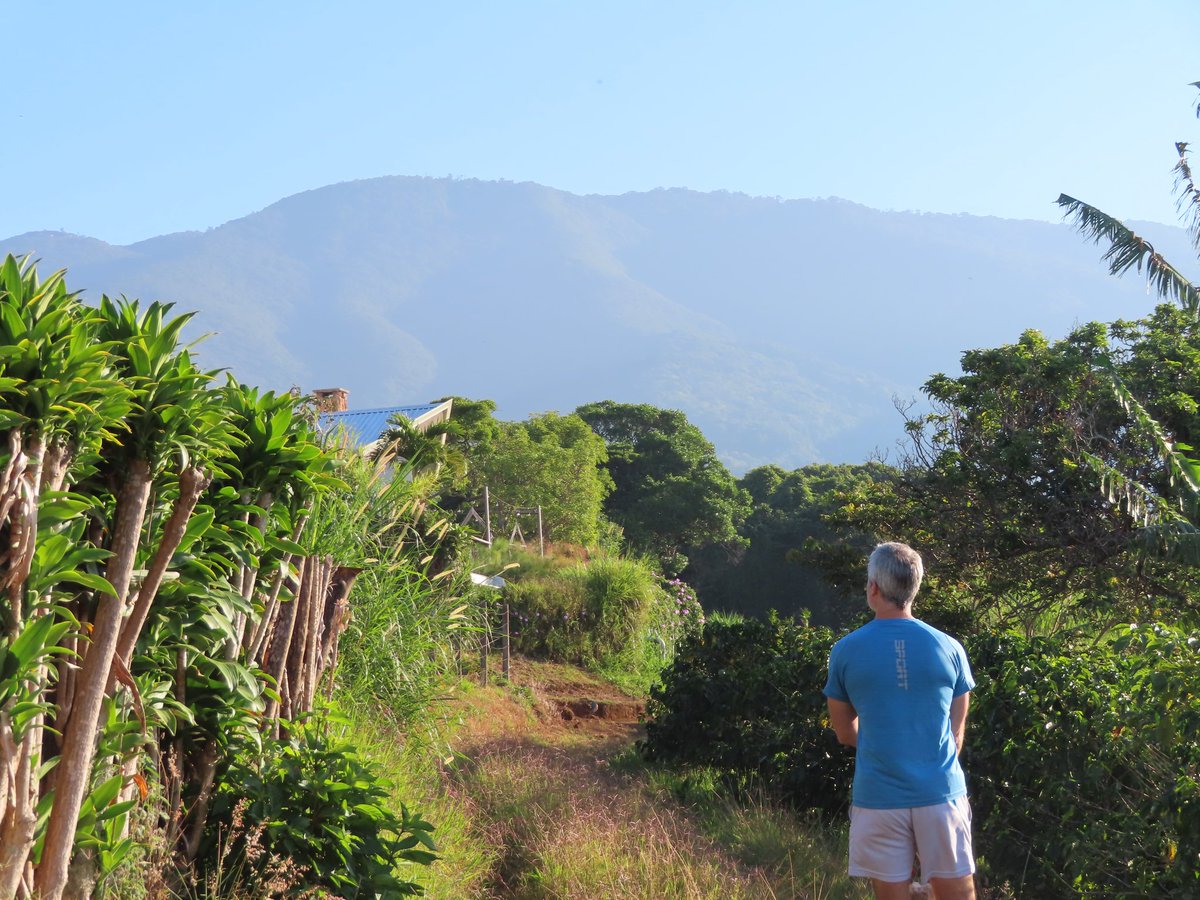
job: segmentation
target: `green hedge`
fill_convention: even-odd
[[[979,853],[986,868],[1018,890],[1021,896],[1199,896],[1200,888],[1200,804],[1196,781],[1200,754],[1200,702],[1191,692],[1200,688],[1195,639],[1161,627],[1133,628],[1112,642],[1091,645],[1051,639],[1026,640],[1009,635],[976,637],[967,643],[978,681],[963,760],[971,787]]]
[[[1200,897],[1200,639],[1160,626],[1139,629],[1135,626],[1106,641],[1064,638],[1027,640],[1009,635],[979,635],[965,639],[977,680],[964,757],[975,817],[975,834],[982,882],[1007,886],[1021,897]],[[702,637],[684,644],[652,696],[643,751],[649,759],[669,764],[708,767],[769,786],[798,807],[840,816],[847,805],[853,754],[838,745],[828,726],[822,692],[833,633],[773,619],[767,622],[709,623]]]
[[[664,582],[652,566],[640,560],[615,557],[602,558],[519,578],[506,589],[506,597],[511,605],[513,650],[533,657],[576,664],[607,675],[630,689],[646,690],[657,678],[682,638],[699,631],[704,622],[704,613],[692,588],[677,580]]]
[[[709,767],[736,779],[749,777],[758,780],[798,806],[833,813],[844,812],[848,805],[853,756],[840,747],[827,725],[825,700],[821,694],[833,635],[829,629],[799,626],[772,616],[768,621],[709,622],[702,634],[682,642],[660,685],[651,691],[643,753],[650,760],[672,765]]]

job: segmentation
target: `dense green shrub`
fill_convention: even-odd
[[[217,872],[218,879],[204,878],[212,893],[224,896],[228,891],[296,895],[308,889],[325,889],[347,898],[397,897],[421,893],[419,886],[397,875],[397,870],[411,864],[427,865],[436,858],[431,825],[402,806],[399,817],[390,809],[388,785],[363,761],[353,746],[333,734],[331,723],[316,718],[295,725],[290,736],[277,740],[265,740],[259,748],[248,747],[235,758],[214,797],[208,841],[198,862],[201,877]]]
[[[1162,627],[1128,627],[1110,641],[1069,637],[1026,639],[1007,634],[978,634],[966,640],[977,682],[964,752],[982,879],[991,884],[1007,883],[1022,897],[1200,896],[1200,672],[1200,638]],[[649,759],[673,765],[711,767],[734,778],[755,779],[770,786],[801,808],[839,814],[847,806],[853,755],[838,745],[828,725],[823,690],[833,633],[772,619],[767,622],[709,621],[701,638],[686,641],[651,696],[644,753]]]
[[[709,622],[700,635],[686,639],[650,696],[646,738],[641,748],[648,759],[672,765],[711,767],[732,777],[757,779],[800,807],[832,813],[847,809],[853,755],[839,746],[828,725],[822,689],[834,635],[829,630],[784,621],[772,614],[767,621]]]
[[[530,655],[593,667],[617,653],[648,632],[656,606],[665,606],[669,601],[653,570],[641,562],[613,557],[585,562],[537,577],[521,579],[509,587],[508,596],[517,623],[513,625],[515,649]]]
[[[617,557],[603,557],[566,566],[539,566],[536,574],[517,572],[505,595],[511,606],[514,650],[534,657],[577,664],[613,678],[625,687],[642,691],[648,690],[685,635],[699,631],[705,615],[693,590],[678,580],[664,582],[649,562]]]
[[[1196,789],[1200,750],[1200,701],[1193,694],[1200,675],[1197,640],[1161,627],[1142,629],[1132,626],[1113,643],[1078,646],[1064,639],[1023,639],[1008,635],[974,637],[967,645],[979,683],[964,751],[982,866],[996,880],[1008,880],[1022,896],[1195,896],[1200,890],[1200,792]]]

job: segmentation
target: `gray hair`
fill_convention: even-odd
[[[871,554],[868,564],[868,582],[873,581],[884,597],[900,609],[908,606],[916,596],[924,574],[922,560],[919,553],[907,545],[899,542],[880,543]]]

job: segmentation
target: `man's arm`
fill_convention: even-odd
[[[968,692],[953,698],[950,710],[950,721],[952,732],[958,752],[961,753],[964,744],[966,723],[969,705],[970,693]]]
[[[858,737],[858,717],[854,708],[850,703],[832,698],[827,698],[830,721],[839,742],[844,745],[856,748]]]

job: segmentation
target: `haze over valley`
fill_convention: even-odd
[[[35,255],[44,273],[66,266],[71,289],[176,301],[179,309],[198,310],[193,333],[216,332],[199,347],[203,362],[269,388],[346,386],[353,407],[400,405],[454,394],[496,400],[505,419],[607,398],[681,409],[700,427],[735,472],[770,461],[790,468],[814,461],[851,462],[894,453],[904,423],[893,402],[910,403],[931,373],[956,371],[962,350],[1012,342],[1028,327],[1061,338],[1078,322],[1140,317],[1154,306],[1141,280],[1108,277],[1097,250],[1066,225],[975,216],[885,212],[837,199],[791,200],[673,189],[609,196],[580,196],[537,184],[387,176],[333,185],[288,197],[261,211],[205,231],[168,234],[123,247],[64,232],[32,232],[0,240],[0,252]],[[1170,258],[1191,259],[1182,229],[1137,225]]]

